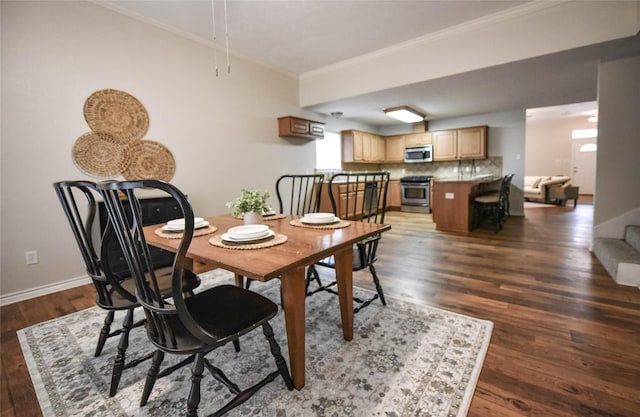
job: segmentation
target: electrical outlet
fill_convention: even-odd
[[[26,264],[29,265],[37,264],[39,262],[38,258],[38,254],[37,251],[27,251],[26,253],[25,251]]]

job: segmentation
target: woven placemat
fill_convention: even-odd
[[[292,226],[308,228],[315,229],[336,229],[348,227],[351,223],[349,221],[341,220],[335,223],[327,224],[310,224],[304,223],[299,219],[294,219],[289,222]]]
[[[276,220],[284,218],[288,217],[287,216],[286,214],[273,214],[275,215],[263,216],[262,220],[265,221]],[[244,213],[243,213],[238,216],[235,218],[242,219],[244,218]]]
[[[90,128],[94,131],[111,133],[117,141],[124,143],[130,143],[142,139],[147,132],[149,127],[149,117],[145,108],[139,100],[127,93],[119,90],[111,89],[103,89],[95,92],[88,97],[84,105],[84,116]]]
[[[131,161],[127,168],[122,173],[126,180],[153,179],[163,180],[168,182],[174,177],[176,166],[174,158],[171,152],[165,146],[158,142],[151,140],[142,140],[138,142],[130,145],[131,153]]]
[[[173,239],[180,239],[184,236],[182,232],[178,232],[166,231],[161,228],[158,228],[154,231],[156,235],[164,238]],[[216,232],[218,230],[217,226],[209,225],[208,226],[194,230],[193,236],[196,237],[202,236]]]
[[[221,235],[215,235],[209,239],[209,243],[214,246],[230,249],[241,250],[246,250],[255,249],[266,248],[278,245],[284,243],[288,240],[287,236],[275,232],[274,237],[266,239],[262,241],[258,241],[253,243],[235,243],[223,241]]]
[[[89,132],[80,136],[73,145],[72,152],[72,158],[77,167],[87,175],[98,178],[110,178],[115,177],[123,173],[130,164],[132,157],[130,148],[125,144],[120,143],[114,139],[113,135],[105,132]]]

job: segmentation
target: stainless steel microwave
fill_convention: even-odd
[[[433,152],[432,145],[420,145],[422,146],[409,147],[405,148],[404,161],[408,163],[427,162],[431,162],[433,157]]]

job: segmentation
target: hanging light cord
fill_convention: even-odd
[[[215,10],[215,5],[214,7],[215,0],[211,0],[212,9],[211,10],[212,21],[213,31],[214,53],[214,58],[215,74],[218,78],[219,72],[217,57],[217,48],[215,44],[217,40],[216,33]],[[226,56],[227,68],[227,73],[230,73],[229,47],[228,19],[227,14],[227,0],[223,0],[224,8],[224,13],[225,35]]]
[[[230,73],[229,49],[229,36],[228,29],[227,8],[227,0],[224,0],[224,8],[225,30],[225,36],[226,50],[227,68],[227,72]]]
[[[214,53],[214,64],[216,78],[219,75],[217,57],[217,48],[215,45],[217,39],[216,38],[216,32],[215,13],[214,0],[211,0],[211,7],[212,5],[211,11],[212,21],[213,31]]]

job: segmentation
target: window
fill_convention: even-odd
[[[316,169],[321,170],[328,170],[341,169],[341,135],[337,133],[325,132],[324,139],[319,139],[315,140],[316,148]]]
[[[572,131],[572,139],[576,139],[591,138],[597,137],[597,128],[593,128],[589,129],[577,129]]]
[[[579,152],[593,152],[597,151],[597,145],[595,144],[586,144],[582,146],[581,146],[579,150]]]

